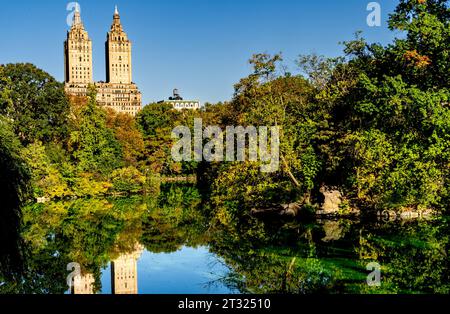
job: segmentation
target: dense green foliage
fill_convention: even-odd
[[[9,138],[1,136],[5,154],[15,154],[25,162],[22,166],[31,174],[32,194],[26,198],[61,199],[117,194],[126,194],[141,193],[155,188],[155,173],[147,171],[143,162],[144,146],[143,138],[134,119],[130,116],[103,110],[97,106],[95,90],[91,88],[87,98],[66,98],[63,84],[58,83],[49,75],[31,65],[16,64],[0,66],[1,93],[0,98],[1,108],[0,113],[3,133],[9,132]],[[15,172],[14,168],[4,164],[4,171]],[[20,175],[14,175],[13,179],[21,180]],[[2,180],[9,177],[2,175]]]
[[[64,93],[63,84],[58,82],[47,73],[30,64],[9,64],[7,65],[0,65],[0,114],[13,121],[13,127],[15,132],[19,137],[23,143],[29,143],[37,140],[45,142],[49,142],[56,138],[61,140],[67,136],[67,127],[69,108],[69,103]]]
[[[406,38],[397,40],[390,46],[370,45],[360,38],[345,45],[349,61],[339,66],[336,71],[341,77],[334,78],[321,100],[323,104],[330,105],[334,114],[333,122],[337,135],[339,161],[336,169],[344,174],[345,184],[358,193],[353,194],[359,201],[372,206],[403,207],[429,207],[442,208],[446,205],[449,195],[448,187],[450,156],[449,144],[450,134],[450,119],[448,70],[450,66],[448,55],[450,28],[449,11],[446,1],[401,1],[396,11],[391,15],[390,24],[392,29],[406,31]],[[334,92],[340,86],[350,86],[345,90]]]
[[[281,169],[276,173],[269,175],[258,172],[255,163],[225,165],[219,171],[213,192],[219,218],[226,221],[223,217],[247,212],[253,206],[291,201],[298,201],[307,205],[316,203],[322,186],[335,186],[342,191],[350,204],[365,209],[446,209],[449,200],[450,156],[449,55],[450,23],[448,1],[402,0],[391,17],[389,24],[392,30],[404,31],[404,36],[385,47],[378,44],[369,44],[358,34],[356,39],[345,43],[345,57],[333,59],[317,56],[300,56],[298,62],[300,73],[287,73],[282,65],[280,55],[257,54],[250,60],[255,71],[237,84],[235,95],[229,106],[232,112],[229,116],[234,124],[251,125],[278,125],[282,127],[281,142]],[[231,202],[237,213],[223,213],[221,209]]]
[[[77,165],[78,170],[82,172],[94,171],[96,173],[107,174],[118,168],[122,165],[122,149],[119,143],[114,136],[113,131],[106,126],[106,115],[104,111],[96,108],[95,99],[96,95],[94,90],[88,96],[88,105],[81,109],[80,116],[81,125],[71,133],[69,142],[70,148]]]
[[[20,207],[24,202],[28,196],[29,188],[29,174],[24,161],[20,154],[20,142],[13,132],[9,121],[0,116],[0,189],[2,192],[2,204],[0,207],[0,237],[4,242],[0,247],[0,268],[7,271],[11,268],[20,268],[21,262],[19,228],[20,230]]]
[[[196,112],[188,110],[178,111],[173,109],[172,105],[163,103],[148,104],[139,114],[136,119],[142,131],[145,145],[145,165],[153,172],[159,173],[163,175],[171,176],[184,175],[193,175],[197,166],[196,162],[186,162],[180,163],[173,160],[171,153],[172,146],[175,142],[171,135],[174,128],[178,126],[186,126],[193,127],[194,117],[201,117],[201,112]]]

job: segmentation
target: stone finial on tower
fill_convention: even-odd
[[[116,4],[113,18],[113,25],[119,25],[121,24],[120,17],[118,9],[118,7]]]

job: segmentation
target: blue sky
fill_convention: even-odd
[[[251,54],[262,52],[273,53],[282,52],[291,71],[295,70],[294,61],[299,54],[316,53],[334,57],[341,53],[340,41],[352,39],[355,31],[361,30],[370,42],[389,43],[396,35],[387,30],[387,16],[395,7],[397,0],[378,0],[382,8],[382,26],[370,28],[366,23],[368,1],[362,0],[161,0],[79,0],[83,21],[93,42],[94,64],[94,77],[96,81],[105,80],[104,42],[111,23],[115,5],[118,5],[124,27],[133,43],[133,54],[134,80],[143,92],[144,103],[165,99],[171,95],[173,88],[178,88],[185,99],[197,99],[203,102],[216,102],[230,99],[233,93],[233,85],[249,73],[250,67],[247,62]],[[16,62],[32,62],[63,82],[63,43],[68,29],[66,19],[69,12],[66,8],[71,1],[61,0],[21,0],[15,1],[1,1],[0,24],[2,43],[7,43],[8,47],[0,46],[0,64]]]

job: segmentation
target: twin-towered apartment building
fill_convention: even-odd
[[[73,22],[64,45],[65,61],[65,90],[68,95],[79,96],[86,96],[89,85],[94,84],[97,90],[97,102],[100,106],[111,108],[118,112],[126,113],[135,116],[142,108],[142,96],[137,86],[132,82],[132,44],[122,26],[119,13],[116,7],[111,28],[107,35],[105,47],[106,63],[106,82],[93,82],[93,73],[92,43],[87,32],[84,27],[78,7],[76,7],[74,14]]]

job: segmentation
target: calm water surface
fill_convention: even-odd
[[[106,200],[81,200],[34,205],[23,209],[23,227],[21,231],[23,256],[23,266],[5,271],[0,277],[0,293],[89,294],[123,294],[266,293],[450,293],[449,232],[449,217],[443,217],[430,220],[400,221],[320,220],[314,219],[285,222],[263,222],[244,216],[225,223],[212,219],[209,208],[203,206],[198,193],[194,188],[174,188],[163,191],[159,197]],[[374,261],[381,266],[381,285],[372,287],[366,283],[370,271],[366,266]],[[80,266],[80,274],[73,268],[66,268],[70,262]],[[67,282],[68,276],[72,285],[70,291]]]
[[[137,290],[132,293],[149,294],[219,294],[240,293],[237,289],[230,288],[223,284],[220,279],[226,277],[230,270],[224,265],[220,258],[214,254],[210,253],[207,247],[192,248],[184,247],[178,251],[173,253],[154,253],[144,250],[140,252],[135,266],[130,264],[130,268],[127,273],[134,274],[134,269],[136,269]],[[121,280],[120,274],[111,274],[112,268],[113,267],[109,266],[102,271],[101,280],[102,288],[100,293],[107,294],[111,294],[113,290],[112,280]]]

